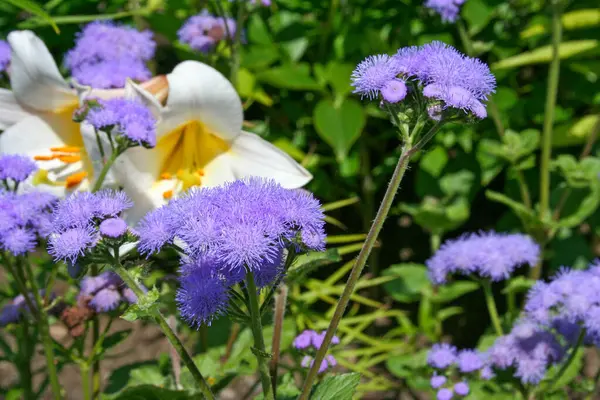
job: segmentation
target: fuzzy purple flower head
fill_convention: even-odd
[[[215,46],[219,42],[227,39],[228,32],[231,37],[235,37],[235,33],[237,28],[234,20],[228,17],[225,22],[223,18],[214,16],[208,13],[205,9],[203,12],[195,16],[190,17],[178,31],[179,40],[183,43],[187,44],[193,49],[205,53],[211,51]]]
[[[429,365],[435,368],[441,369],[445,369],[449,367],[457,362],[457,349],[453,346],[446,343],[442,343],[440,344],[434,344],[428,354],[427,361]]]
[[[1,72],[5,71],[8,67],[10,63],[11,57],[11,50],[10,46],[6,41],[2,40],[0,40],[0,72]]]
[[[0,180],[5,181],[9,180],[15,183],[19,183],[25,181],[31,174],[37,170],[35,162],[28,157],[21,155],[5,154],[0,156]]]
[[[465,1],[466,0],[426,0],[425,7],[433,10],[441,16],[443,22],[455,22],[458,17],[459,11],[460,13],[460,8]]]
[[[337,365],[337,361],[334,356],[330,355],[326,355],[318,369],[318,373],[324,373],[327,369],[335,367]],[[314,357],[307,355],[303,357],[301,362],[301,366],[305,368],[311,368],[314,364]]]
[[[120,135],[126,139],[130,146],[141,145],[147,148],[153,148],[156,144],[156,119],[148,107],[136,100],[117,98],[106,100],[98,100],[99,106],[90,108],[85,120],[96,129]]]
[[[391,103],[396,103],[402,100],[406,97],[407,91],[406,83],[401,79],[396,77],[400,71],[393,58],[387,55],[375,55],[367,57],[363,62],[359,63],[353,72],[351,78],[354,89],[353,93],[356,93],[371,100],[379,97],[380,93],[383,99]]]
[[[530,237],[522,234],[506,234],[490,232],[468,234],[455,239],[446,241],[434,255],[426,263],[431,281],[436,284],[441,284],[445,282],[449,274],[459,273],[465,275],[475,274],[495,281],[506,280],[516,268],[522,265],[534,266],[538,261],[540,253],[540,247]]]
[[[305,330],[301,333],[294,339],[293,344],[294,347],[299,350],[312,350],[317,351],[321,346],[323,342],[326,332],[324,331],[318,333],[313,330]],[[340,343],[340,339],[336,336],[332,337],[331,344],[335,345]]]
[[[81,289],[79,295],[80,300],[84,298],[89,300],[89,306],[97,312],[108,312],[114,310],[122,303],[134,303],[138,299],[133,293],[118,276],[113,272],[109,271],[96,276],[89,276],[82,279],[81,284]]]
[[[74,77],[82,84],[100,88],[123,87],[127,78],[142,81],[152,77],[144,63],[154,56],[156,45],[152,38],[152,31],[139,32],[133,28],[104,21],[97,21],[86,25],[77,37],[75,47],[66,54],[65,65],[71,70]]]

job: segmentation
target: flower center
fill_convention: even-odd
[[[207,130],[206,126],[198,121],[189,121],[179,126],[174,130],[160,138],[156,147],[161,157],[160,179],[173,181],[172,189],[163,192],[163,197],[168,200],[176,193],[187,190],[192,187],[201,185],[205,167],[213,160],[230,149],[230,144]]]

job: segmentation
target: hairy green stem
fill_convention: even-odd
[[[81,365],[80,368],[81,379],[82,391],[84,400],[91,400],[92,398],[92,394],[90,390],[90,384],[89,367],[86,365]]]
[[[274,317],[272,346],[271,353],[272,351],[272,356],[269,367],[271,378],[274,397],[276,398],[277,392],[277,388],[278,368],[280,353],[281,341],[283,330],[283,322],[285,315],[286,305],[288,293],[288,288],[285,284],[281,284],[279,291],[275,298],[275,306]]]
[[[114,149],[109,158],[104,165],[91,191],[95,192],[101,189],[107,174],[110,169],[114,163],[121,153],[122,152]]]
[[[576,343],[571,352],[567,361],[563,364],[561,368],[553,378],[548,382],[550,382],[544,389],[552,390],[557,383],[567,370],[574,360],[579,349],[583,343],[586,333],[586,329],[582,327]]]
[[[175,349],[192,375],[199,389],[207,400],[214,400],[215,398],[210,389],[210,387],[197,367],[182,343],[170,326],[164,316],[156,309],[153,316],[154,320],[159,326],[170,343]],[[138,298],[144,297],[145,293],[139,286],[135,280],[118,261],[113,267],[116,272],[129,288],[131,288]]]
[[[523,172],[520,170],[518,170],[515,165],[514,170],[515,176],[520,189],[521,197],[524,205],[530,210],[532,206],[530,193]]]
[[[407,169],[410,158],[418,149],[411,146],[411,143],[405,143],[402,152],[380,206],[365,241],[350,273],[347,283],[341,296],[338,302],[331,321],[322,344],[317,352],[311,368],[304,383],[302,394],[300,395],[299,400],[307,400],[311,391],[313,383],[317,375],[319,367],[324,358],[341,319],[349,302],[357,282],[360,277],[366,262],[375,244],[392,204],[403,177]]]
[[[504,334],[497,309],[490,283],[488,280],[482,280],[481,285],[483,289],[486,303],[491,320],[495,330],[498,336],[502,336]]]
[[[19,358],[16,364],[19,372],[19,382],[24,391],[23,395],[25,400],[32,400],[36,398],[34,394],[31,367],[31,361],[34,355],[35,343],[31,343],[30,339],[32,334],[30,331],[29,320],[24,319],[21,326],[24,336],[22,339],[22,346],[20,343],[18,348],[23,350],[23,355],[19,350]]]
[[[100,337],[100,323],[98,315],[95,312],[91,320],[92,327],[92,352],[91,356],[94,360],[92,367],[92,399],[94,399],[98,396],[100,392],[101,382],[101,370],[100,359],[95,357],[95,353],[96,349],[95,344],[97,344]],[[97,276],[99,272],[97,264],[92,264],[90,270],[91,276]]]
[[[559,49],[562,38],[562,25],[561,21],[562,7],[559,3],[561,0],[552,0],[552,57],[549,69],[547,88],[544,120],[543,127],[540,175],[540,191],[539,214],[541,220],[546,222],[549,218],[550,206],[550,168],[554,119],[560,73],[560,64]],[[537,280],[540,278],[542,270],[542,264],[540,261],[530,272],[530,278]]]
[[[47,372],[50,382],[51,388],[53,393],[54,399],[62,399],[62,395],[61,386],[58,379],[57,369],[56,368],[53,349],[54,345],[50,333],[47,314],[44,310],[44,305],[31,267],[28,260],[23,260],[22,264],[28,277],[36,304],[39,317],[38,324],[45,355],[47,367]],[[27,293],[24,297],[29,297]]]
[[[258,369],[262,386],[264,398],[266,400],[274,400],[273,390],[268,366],[267,365],[266,352],[264,340],[258,296],[258,289],[257,289],[253,273],[248,269],[246,276],[246,280],[248,299],[248,306],[251,318],[251,328],[254,339],[254,353],[258,363]]]

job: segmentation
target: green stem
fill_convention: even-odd
[[[108,172],[115,161],[121,153],[118,149],[114,150],[109,158],[104,165],[91,191],[94,192],[100,190]]]
[[[248,297],[248,302],[251,318],[251,328],[254,339],[254,352],[258,363],[258,367],[263,391],[264,399],[269,400],[274,400],[273,389],[271,385],[271,380],[266,358],[266,352],[263,334],[258,296],[258,290],[256,286],[254,276],[252,272],[248,270],[246,277],[246,281]]]
[[[22,323],[22,331],[25,335],[22,339],[22,345],[19,346],[19,350],[22,348],[23,354],[19,351],[19,358],[16,366],[18,367],[19,373],[19,381],[24,393],[24,400],[31,400],[35,399],[33,388],[31,365],[31,360],[34,355],[34,350],[35,344],[30,343],[30,328],[28,319],[24,319]]]
[[[48,322],[48,316],[44,310],[44,306],[31,266],[27,260],[23,260],[22,264],[29,279],[34,298],[37,304],[37,310],[40,317],[38,321],[40,334],[43,344],[47,367],[47,372],[50,382],[53,394],[55,399],[62,399],[61,386],[59,382],[54,358],[53,349],[54,345],[51,337]],[[45,289],[50,291],[50,288]]]
[[[481,285],[483,289],[487,307],[493,325],[497,335],[501,336],[504,335],[499,316],[490,283],[488,280],[482,280]]]
[[[277,389],[278,368],[280,353],[281,341],[283,330],[283,322],[285,315],[286,305],[288,293],[288,288],[284,283],[279,287],[279,292],[275,299],[275,306],[273,330],[272,349],[271,347],[272,357],[269,367],[274,397],[276,397]]]
[[[80,368],[81,377],[81,381],[83,396],[84,400],[91,400],[92,398],[92,394],[90,390],[90,384],[89,367],[86,365],[81,365]]]
[[[530,210],[532,205],[530,193],[524,175],[522,171],[517,169],[515,165],[514,170],[515,176],[520,189],[521,197],[524,205]]]
[[[550,384],[545,387],[545,389],[552,390],[557,383],[567,370],[574,360],[576,356],[579,349],[583,343],[586,333],[586,329],[582,327],[576,343],[571,352],[567,361],[563,364],[561,368],[555,376],[550,380]]]
[[[170,343],[177,352],[192,375],[199,389],[207,400],[214,400],[215,398],[211,391],[209,386],[182,343],[159,310],[154,310],[153,318],[159,326]],[[138,285],[134,278],[129,273],[118,261],[113,267],[115,271],[125,283],[129,287],[131,288],[138,298],[144,297],[145,293]]]
[[[418,149],[411,147],[411,143],[407,142],[404,146],[400,157],[369,232],[353,267],[343,292],[338,302],[331,321],[322,344],[317,352],[312,366],[304,383],[302,394],[300,395],[299,400],[308,400],[313,384],[318,372],[319,367],[324,358],[341,319],[349,302],[357,282],[359,279],[366,262],[375,244],[387,216],[393,203],[394,198],[404,175],[407,169],[410,158]]]
[[[92,366],[92,398],[94,399],[98,396],[100,392],[101,380],[101,368],[100,359],[95,356],[96,346],[94,346],[98,343],[100,336],[100,323],[98,315],[94,312],[91,323],[92,323],[92,354],[89,356],[95,359]],[[99,272],[97,264],[92,264],[90,270],[91,276],[97,276]]]
[[[547,221],[549,216],[550,198],[550,169],[553,127],[555,116],[555,110],[560,73],[560,65],[559,48],[562,38],[562,27],[561,18],[562,8],[559,3],[559,0],[552,0],[552,58],[549,69],[543,130],[541,157],[539,217],[543,221]],[[530,272],[531,279],[538,279],[541,275],[542,263],[538,263]]]
[[[246,12],[246,2],[241,0],[238,4],[238,11],[236,19],[236,29],[235,36],[232,43],[231,50],[232,51],[231,58],[230,80],[234,87],[238,88],[238,73],[240,65],[240,54],[239,50],[241,42],[241,34],[243,30],[243,26],[245,18]]]

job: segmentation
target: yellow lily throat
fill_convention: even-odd
[[[168,200],[173,196],[174,192],[185,191],[195,186],[201,186],[205,167],[218,156],[228,151],[231,147],[229,143],[208,131],[205,125],[199,121],[189,121],[179,126],[174,130],[165,135],[158,141],[157,149],[162,161],[159,179],[164,180],[176,179],[173,189],[163,192],[163,197]]]

